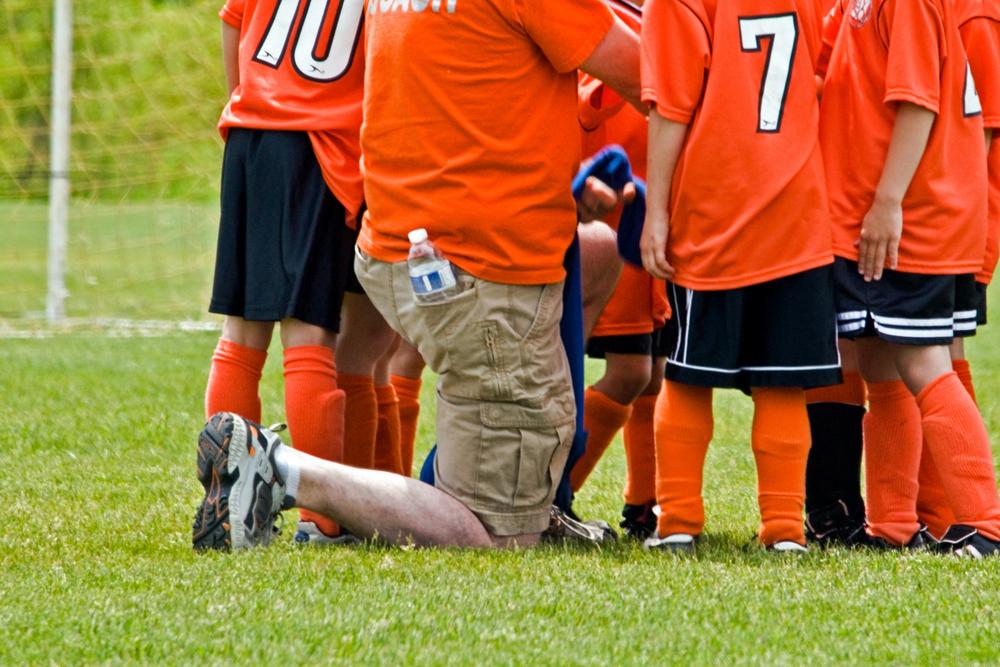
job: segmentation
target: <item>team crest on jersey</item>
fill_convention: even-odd
[[[855,0],[849,16],[849,20],[852,27],[856,29],[861,27],[867,23],[871,15],[872,9],[872,0]]]

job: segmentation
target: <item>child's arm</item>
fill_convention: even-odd
[[[903,227],[902,202],[925,151],[937,114],[925,108],[908,102],[899,102],[893,133],[885,163],[872,206],[864,218],[860,236],[856,244],[859,249],[858,269],[866,281],[880,280],[888,259],[888,267],[895,270],[898,260],[898,250]]]
[[[240,30],[224,21],[222,23],[222,38],[223,60],[228,92],[231,95],[233,91],[239,84],[239,65],[238,58],[239,50]]]
[[[649,123],[647,173],[647,211],[640,246],[644,266],[649,273],[655,277],[669,280],[673,278],[674,270],[667,260],[666,251],[669,232],[669,202],[674,172],[683,147],[688,129],[687,125],[670,120],[660,115],[654,108],[649,112]]]

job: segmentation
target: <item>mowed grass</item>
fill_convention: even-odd
[[[706,471],[707,538],[696,559],[652,553],[626,542],[598,551],[564,548],[501,552],[373,547],[308,550],[291,544],[295,513],[289,513],[284,534],[269,549],[233,554],[193,554],[189,528],[201,490],[194,476],[194,443],[202,421],[202,393],[214,337],[210,334],[175,334],[158,338],[117,338],[76,334],[40,340],[0,340],[0,392],[4,405],[0,439],[0,494],[5,516],[0,528],[0,665],[55,663],[418,664],[864,664],[998,663],[1000,657],[1000,561],[972,562],[926,554],[873,554],[836,550],[795,559],[765,554],[752,544],[756,526],[753,465],[748,441],[750,402],[735,391],[717,395],[717,428]],[[578,499],[578,509],[587,516],[616,521],[624,468],[621,443],[613,446]],[[1000,352],[997,330],[991,327],[970,345],[982,404],[992,432],[997,435]],[[273,349],[262,390],[265,420],[281,420],[280,353]],[[434,437],[426,418],[419,436],[418,464]],[[432,381],[425,383],[425,415],[433,414]]]

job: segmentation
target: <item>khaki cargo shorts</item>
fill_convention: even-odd
[[[437,388],[437,454],[435,468],[436,487],[463,502],[494,535],[505,536],[540,532],[548,527],[550,508],[568,456],[575,426],[575,406],[568,363],[559,332],[563,293],[563,283],[530,286],[499,284],[480,279],[454,267],[460,292],[440,303],[418,303],[412,293],[406,262],[385,263],[356,250],[355,272],[370,299],[394,330],[416,348],[439,377]]]

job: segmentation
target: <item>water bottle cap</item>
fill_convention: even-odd
[[[419,228],[413,230],[408,233],[408,238],[411,244],[417,244],[428,240],[428,234],[425,228]]]

